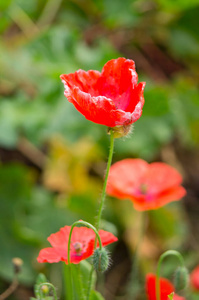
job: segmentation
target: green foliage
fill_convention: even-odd
[[[36,282],[34,286],[34,291],[36,298],[31,297],[30,299],[33,300],[37,300],[35,299],[42,300],[51,300],[55,299],[56,296],[55,292],[56,294],[54,286],[50,283],[48,281],[45,275],[41,273],[37,276]],[[49,296],[50,292],[53,292],[53,296]]]
[[[92,289],[91,296],[91,300],[104,300],[103,296],[98,292],[93,290]]]
[[[163,9],[165,9],[169,11],[174,11],[176,12],[189,9],[190,8],[197,7],[199,5],[199,1],[197,0],[185,1],[187,0],[178,0],[174,1],[170,0],[155,0],[161,5]]]
[[[142,117],[135,123],[131,137],[117,140],[114,155],[114,161],[127,157],[140,157],[150,161],[162,159],[169,163],[180,164],[175,156],[176,144],[181,149],[189,148],[195,153],[199,145],[199,92],[198,87],[199,45],[198,22],[199,0],[166,0],[138,1],[86,0],[80,1],[20,0],[12,1],[0,1],[0,78],[0,159],[0,242],[1,246],[0,265],[0,278],[12,281],[13,273],[11,261],[13,257],[20,256],[24,262],[19,278],[21,283],[32,286],[38,272],[43,271],[57,279],[57,268],[36,264],[36,258],[40,249],[48,245],[47,238],[50,234],[59,230],[63,226],[71,224],[79,218],[94,223],[101,190],[101,181],[103,177],[109,139],[105,127],[87,121],[63,95],[63,86],[59,78],[60,74],[73,72],[80,68],[100,70],[108,60],[120,56],[125,56],[135,60],[140,81],[146,81],[145,100]],[[189,236],[189,229],[179,204],[149,213],[149,225],[153,238],[161,241],[162,248],[170,246],[175,240],[176,247],[184,247],[183,241]],[[136,225],[136,213],[127,206],[108,202],[105,214],[104,229],[116,230],[122,234]],[[87,262],[83,261],[81,267],[84,288],[86,288],[90,266]],[[126,247],[134,243],[134,232],[124,239]],[[101,295],[93,290],[91,296],[92,300],[104,299]],[[174,156],[164,152],[168,146]],[[156,257],[152,255],[153,264]]]
[[[86,289],[87,291],[88,287],[89,278],[92,266],[90,263],[85,260],[84,260],[82,262],[81,260],[80,268],[81,272],[81,276],[83,283],[83,287],[85,291]],[[96,274],[94,271],[92,281],[92,286],[91,286],[93,290],[95,288],[96,280]]]
[[[36,270],[36,266],[34,262],[34,270],[32,267],[32,258],[35,260],[42,245],[48,236],[54,231],[56,232],[61,227],[66,225],[66,218],[69,225],[76,218],[67,212],[67,210],[60,207],[53,201],[53,195],[43,189],[32,186],[34,182],[32,172],[25,167],[15,164],[16,165],[11,164],[7,166],[1,166],[0,171],[0,216],[1,220],[0,233],[0,242],[2,246],[0,261],[1,266],[0,275],[10,280],[13,276],[12,266],[11,262],[12,258],[17,256],[22,258],[24,262],[19,278],[24,283],[29,284],[33,282]]]

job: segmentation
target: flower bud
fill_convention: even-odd
[[[132,124],[128,125],[126,125],[111,127],[108,128],[108,134],[110,134],[111,130],[112,130],[114,138],[118,138],[123,137],[129,134],[132,130]]]
[[[49,292],[49,288],[45,283],[43,286],[42,284],[41,290],[43,293],[43,294],[47,295]]]
[[[14,273],[16,274],[20,273],[22,264],[23,264],[23,260],[17,257],[16,257],[12,259],[12,261],[14,269]]]
[[[39,273],[36,280],[36,285],[40,285],[42,283],[48,282],[47,278],[46,277],[43,273]]]
[[[174,284],[177,291],[184,289],[188,285],[189,277],[188,270],[184,267],[179,267],[176,271],[174,278]]]
[[[102,272],[106,271],[109,265],[109,256],[105,248],[99,249],[100,248],[96,249],[93,255],[93,264],[96,271],[98,271]]]

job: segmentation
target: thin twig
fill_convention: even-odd
[[[16,289],[17,288],[19,283],[18,284],[18,280],[17,277],[14,277],[13,281],[9,287],[8,288],[8,289],[3,292],[0,296],[0,300],[3,300],[10,296]]]

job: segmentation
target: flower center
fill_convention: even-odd
[[[83,247],[82,249],[82,244],[79,242],[75,242],[73,245],[73,247],[75,251],[76,255],[80,256],[82,253]]]
[[[142,195],[146,195],[148,190],[148,188],[147,184],[141,184],[140,187],[140,192]]]

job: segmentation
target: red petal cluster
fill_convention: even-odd
[[[192,287],[197,291],[199,291],[199,264],[192,272],[190,275],[190,282]]]
[[[148,300],[157,300],[156,295],[156,276],[153,274],[147,274],[146,279],[146,291],[148,298]],[[167,279],[165,278],[160,278],[160,300],[169,300],[168,295],[174,292],[174,288],[173,284]],[[176,294],[174,294],[173,300],[185,300],[185,298],[180,296]]]
[[[68,257],[67,259],[68,251],[68,242],[69,234],[72,226],[66,226],[62,228],[56,233],[52,234],[48,237],[48,240],[52,246],[52,247],[42,249],[39,254],[37,259],[39,263],[45,263],[43,262],[53,263],[61,261],[68,263]],[[70,253],[70,262],[76,264],[92,255],[94,251],[95,234],[92,229],[85,227],[74,227],[72,234],[71,240]],[[99,234],[102,242],[102,245],[105,246],[118,240],[112,233],[103,230],[99,230]],[[97,242],[97,248],[99,245]]]
[[[116,163],[111,166],[108,179],[107,192],[110,195],[122,199],[129,199],[133,202],[135,209],[141,211],[153,209],[156,209],[172,201],[179,200],[184,196],[186,192],[184,188],[180,185],[182,181],[181,175],[173,168],[165,163],[157,162],[149,164],[145,161],[141,159],[125,159]]]
[[[108,61],[104,66],[101,73],[94,70],[87,71],[79,70],[74,73],[68,74],[64,74],[60,76],[65,86],[65,95],[69,101],[73,103],[77,110],[85,116],[85,118],[93,122],[111,127],[131,124],[139,119],[142,113],[142,109],[144,102],[143,92],[145,84],[144,82],[137,84],[138,78],[135,68],[134,61],[123,58],[119,58]]]

